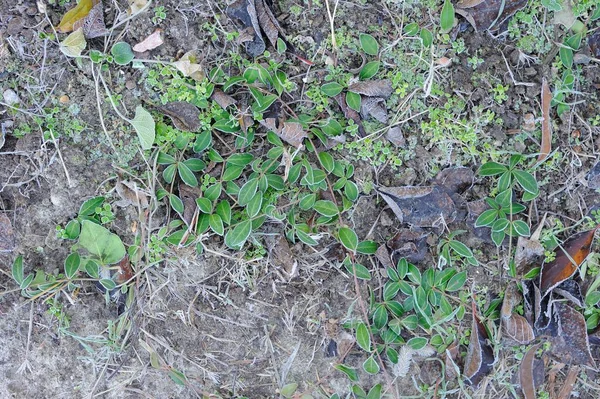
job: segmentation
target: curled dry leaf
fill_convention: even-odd
[[[131,205],[144,209],[149,206],[148,200],[149,196],[145,191],[138,187],[136,183],[125,180],[117,183],[115,187],[117,194],[120,196],[121,200],[117,202],[117,206],[125,207]]]
[[[388,120],[387,110],[384,99],[379,97],[367,97],[362,99],[361,104],[361,117],[366,120],[369,116],[384,124],[387,124]]]
[[[134,277],[134,273],[130,261],[129,256],[125,254],[125,257],[116,265],[118,266],[115,273],[114,279],[117,284],[123,284],[130,280]]]
[[[462,193],[471,187],[474,181],[474,173],[470,168],[462,167],[451,167],[443,170],[436,176],[435,181],[439,187],[450,193]]]
[[[535,357],[536,351],[540,348],[541,344],[533,345],[524,356],[519,369],[519,380],[522,391],[525,399],[536,399],[536,384],[534,380],[534,364],[536,359]]]
[[[457,342],[453,342],[445,351],[444,357],[445,369],[446,380],[450,381],[456,379],[460,373],[460,370],[457,365],[455,361],[459,353],[459,347]]]
[[[99,0],[82,0],[77,4],[64,15],[59,24],[56,28],[58,32],[63,33],[67,33],[71,32],[76,29],[74,26],[75,23],[82,20],[89,14],[93,7],[102,2]]]
[[[10,220],[6,214],[0,213],[0,252],[10,252],[14,250],[16,246],[15,234]]]
[[[74,23],[74,29],[82,28],[85,38],[90,39],[104,36],[109,33],[106,28],[104,20],[103,5],[102,1],[99,1],[91,10],[87,16],[81,20]]]
[[[542,138],[541,145],[540,154],[538,158],[538,162],[544,161],[548,156],[551,150],[552,134],[551,124],[550,117],[550,107],[552,98],[552,94],[550,90],[549,85],[544,77],[542,84],[541,98],[542,116]]]
[[[246,52],[252,57],[256,57],[263,54],[266,48],[265,43],[261,35],[260,26],[254,0],[238,0],[228,6],[226,12],[230,17],[239,21],[243,31],[252,35],[252,39],[245,41]]]
[[[454,221],[456,214],[455,204],[449,195],[438,187],[423,187],[408,186],[404,187],[380,187],[376,189],[381,195],[392,210],[400,222],[409,224],[420,227],[432,227],[438,224],[442,219],[447,223]]]
[[[495,361],[494,356],[493,349],[490,344],[486,328],[477,316],[475,303],[473,300],[472,305],[472,325],[470,341],[464,366],[463,374],[471,385],[478,385],[482,378],[490,372]]]
[[[556,257],[552,262],[546,263],[542,266],[540,288],[543,297],[547,295],[550,291],[564,281],[570,278],[590,253],[591,246],[595,233],[599,226],[591,230],[577,234],[568,239],[563,245],[556,250]]]
[[[552,344],[550,353],[560,361],[567,364],[581,365],[595,369],[596,365],[591,353],[588,340],[588,336],[585,318],[582,314],[568,305],[558,302],[554,302],[553,305],[555,319],[552,322],[557,325],[556,332],[550,340]]]
[[[388,98],[392,94],[393,90],[392,86],[391,81],[386,79],[387,80],[378,80],[360,81],[349,85],[348,90],[352,92],[371,97],[377,97]]]
[[[157,29],[147,37],[141,42],[137,44],[133,47],[133,51],[141,53],[147,51],[154,49],[158,47],[164,43],[162,35],[163,35],[163,29]]]
[[[387,132],[385,136],[388,141],[389,141],[397,147],[403,147],[406,143],[402,130],[399,126],[392,126]]]
[[[463,16],[473,26],[476,31],[482,31],[491,29],[499,26],[518,11],[526,6],[528,0],[461,0],[455,6],[456,13]]]
[[[516,305],[521,302],[522,297],[517,288],[516,284],[512,283],[507,287],[504,298],[503,304],[501,310],[501,315],[502,325],[505,333],[511,340],[515,341],[519,344],[526,344],[530,342],[535,338],[533,329],[525,317],[514,313],[513,310]]]
[[[571,366],[564,381],[564,384],[558,394],[557,399],[567,399],[570,397],[576,381],[580,370],[579,366]]]
[[[198,54],[194,49],[184,54],[179,60],[172,63],[184,76],[189,77],[197,81],[200,81],[204,79],[204,74],[201,67]]]
[[[534,267],[536,267],[541,264],[544,258],[544,247],[538,240],[530,239],[523,237],[519,237],[517,243],[514,260],[516,269],[519,275],[523,275],[530,271]]]
[[[218,89],[214,89],[213,94],[212,92],[211,99],[213,100],[220,106],[224,109],[225,109],[231,105],[236,104],[237,101],[233,98],[222,91]]]
[[[201,189],[198,187],[193,187],[180,183],[178,189],[179,187],[179,196],[184,204],[183,220],[186,224],[189,227],[193,225],[194,214],[198,208],[196,203],[196,199],[201,197],[202,195]]]
[[[570,301],[575,305],[579,307],[584,307],[584,300],[579,283],[574,280],[570,279],[564,281],[553,290],[553,293],[557,294]]]
[[[168,116],[176,127],[181,130],[195,132],[202,126],[199,119],[200,111],[195,105],[185,102],[171,102],[157,108],[157,110],[163,114]]]
[[[279,34],[282,30],[277,20],[274,16],[271,10],[264,0],[254,0],[255,6],[260,27],[261,27],[268,39],[272,46],[276,47]]]
[[[306,132],[300,123],[294,122],[284,122],[284,125],[279,136],[290,144],[296,147],[300,147],[303,143],[303,139],[307,137],[307,133]]]

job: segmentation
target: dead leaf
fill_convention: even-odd
[[[130,15],[136,14],[146,7],[147,5],[147,0],[129,0],[129,9],[128,11]]]
[[[419,227],[432,227],[438,224],[442,218],[447,223],[454,221],[456,214],[455,204],[449,195],[445,192],[437,187],[423,187],[407,186],[405,187],[380,187],[376,189],[378,191],[399,220],[403,223],[407,223]]]
[[[10,53],[3,37],[3,35],[1,31],[0,33],[0,60],[7,58],[10,56]]]
[[[358,132],[360,137],[366,137],[366,132],[362,123],[361,118],[357,111],[349,107],[348,106],[346,100],[346,93],[340,93],[334,97],[340,108],[344,114],[345,117],[353,120],[358,127]]]
[[[587,184],[588,182],[588,187],[594,190],[600,188],[600,162],[597,162],[589,171],[586,176]]]
[[[104,20],[103,4],[100,0],[91,10],[87,16],[78,22],[74,23],[74,29],[78,29],[80,27],[83,29],[84,37],[90,39],[99,37],[104,36],[108,34],[108,30],[106,28]]]
[[[458,377],[460,371],[455,361],[459,353],[459,347],[457,342],[453,342],[451,345],[446,348],[444,356],[445,372],[446,380],[449,381],[453,380]]]
[[[251,34],[253,34],[252,40],[247,40],[245,43],[246,52],[252,57],[256,57],[263,54],[266,48],[265,43],[261,35],[260,27],[256,8],[254,0],[238,0],[228,6],[226,12],[230,17],[237,20],[242,26],[242,30],[248,31],[248,27],[252,29]]]
[[[553,15],[554,14],[552,22],[554,24],[560,24],[564,26],[567,31],[570,29],[577,20],[577,18],[574,14],[572,7],[572,2],[569,0],[561,2],[562,8],[558,11],[554,11]]]
[[[199,130],[201,126],[200,119],[199,121],[200,110],[193,104],[185,102],[171,102],[157,108],[157,110],[163,114],[168,116],[176,127],[181,130],[194,132]]]
[[[184,221],[188,227],[192,227],[193,225],[194,214],[198,208],[196,203],[196,199],[200,198],[202,195],[201,189],[198,187],[193,187],[180,183],[178,188],[179,190],[179,196],[184,204],[184,209],[182,217]]]
[[[141,42],[137,44],[133,47],[133,51],[141,53],[147,51],[154,49],[158,47],[164,43],[162,36],[164,30],[160,29],[156,29],[154,32],[147,37]]]
[[[521,302],[522,297],[517,288],[516,284],[512,283],[506,288],[503,304],[501,310],[501,316],[502,324],[505,334],[512,340],[521,345],[529,343],[535,338],[533,329],[525,317],[518,314],[513,313],[514,307]]]
[[[591,246],[595,233],[599,226],[591,230],[577,234],[571,237],[560,247],[556,249],[556,256],[554,261],[546,263],[542,266],[540,288],[543,297],[547,295],[550,291],[564,281],[570,278],[590,253]],[[575,262],[574,264],[571,259]]]
[[[439,172],[435,179],[437,185],[439,186],[449,193],[462,193],[467,190],[473,185],[474,179],[474,173],[470,168],[462,167],[450,167]]]
[[[135,274],[134,273],[131,266],[130,260],[128,255],[124,255],[126,256],[118,263],[114,278],[117,284],[123,284],[133,278]]]
[[[397,147],[404,147],[406,143],[402,130],[399,126],[392,126],[387,132],[385,136],[388,141],[389,141]]]
[[[472,305],[472,326],[469,346],[467,352],[467,356],[465,361],[463,374],[471,385],[478,385],[482,378],[490,372],[495,361],[493,350],[489,342],[489,338],[485,327],[477,315],[475,302],[473,300]]]
[[[375,254],[376,257],[381,263],[384,268],[394,268],[394,265],[392,261],[390,253],[388,249],[385,245],[380,245],[382,246],[379,246]]]
[[[551,346],[550,353],[560,361],[567,364],[581,365],[595,369],[596,366],[590,351],[586,323],[584,316],[579,312],[568,305],[555,301],[553,305],[555,318],[552,323],[556,324],[556,332],[550,340]]]
[[[90,12],[92,8],[102,2],[99,0],[81,0],[78,4],[66,13],[59,24],[56,28],[58,32],[63,33],[68,33],[76,29],[73,24],[83,20]]]
[[[213,94],[212,92],[211,99],[213,100],[220,106],[224,109],[225,109],[231,105],[235,104],[237,101],[233,98],[222,91],[218,89],[214,89]]]
[[[361,103],[361,117],[366,120],[369,116],[384,124],[387,124],[388,120],[387,110],[384,99],[379,97],[363,97]]]
[[[144,209],[148,207],[149,205],[148,201],[149,195],[139,187],[138,187],[136,183],[125,180],[117,182],[115,188],[118,195],[120,196],[121,200],[117,202],[117,205],[124,207],[131,205]]]
[[[283,234],[277,234],[275,235],[265,235],[265,243],[269,252],[269,259],[272,265],[277,269],[281,269],[285,272],[284,281],[289,281],[298,275],[298,262],[292,252],[287,240]]]
[[[348,86],[348,90],[352,92],[371,97],[377,97],[388,98],[392,94],[393,90],[392,86],[391,81],[386,79],[387,80],[377,80],[361,81],[353,83]]]
[[[570,397],[579,373],[580,369],[578,366],[571,366],[565,379],[564,384],[557,397],[557,399],[567,399]]]
[[[519,380],[522,391],[525,399],[536,399],[536,385],[534,381],[534,367],[535,355],[536,351],[540,348],[541,344],[533,345],[524,356],[519,369]]]
[[[12,252],[16,247],[16,241],[14,231],[10,220],[6,214],[0,213],[0,252]]]
[[[396,264],[401,258],[405,258],[410,262],[415,264],[421,262],[425,259],[428,249],[427,239],[430,234],[405,228],[401,228],[391,239],[386,242],[386,246],[391,252],[392,263]]]
[[[526,6],[528,0],[467,0],[463,1],[459,1],[454,8],[456,13],[463,16],[473,26],[476,31],[482,31],[491,29],[499,26],[518,11]]]
[[[584,307],[584,300],[579,283],[574,280],[570,279],[564,281],[559,285],[553,289],[553,293],[555,293],[570,301],[575,305],[579,307]]]
[[[254,0],[258,20],[260,26],[269,40],[269,41],[273,47],[277,47],[277,41],[281,27],[268,6],[263,0]]]
[[[172,63],[185,77],[190,77],[196,81],[200,81],[204,79],[204,74],[201,66],[199,63],[199,56],[197,51],[193,50],[184,54],[179,60]]]
[[[538,162],[544,161],[548,156],[551,150],[552,135],[550,115],[550,107],[552,98],[552,94],[550,90],[549,85],[544,77],[542,84],[541,100],[542,114],[543,119],[542,122],[542,138],[541,145],[540,154],[538,158]]]
[[[596,30],[593,34],[588,37],[588,44],[590,48],[591,52],[592,55],[596,58],[600,58],[600,30]]]
[[[518,274],[522,276],[528,272],[534,267],[540,266],[544,258],[544,254],[545,250],[542,244],[538,240],[530,239],[523,237],[518,237],[514,260],[515,266]]]

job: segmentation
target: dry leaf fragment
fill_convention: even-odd
[[[199,119],[200,111],[195,105],[185,102],[171,102],[157,108],[158,111],[168,116],[176,127],[181,130],[195,132],[202,126]]]
[[[340,93],[334,97],[340,108],[344,114],[345,118],[352,119],[358,126],[358,132],[360,137],[366,137],[366,132],[362,123],[361,117],[358,112],[348,106],[346,100],[346,93]]]
[[[117,205],[123,207],[131,205],[144,209],[149,206],[148,200],[149,196],[145,191],[138,187],[136,183],[125,180],[117,183],[115,187],[117,194],[121,197],[121,201],[117,201]]]
[[[503,304],[501,310],[501,319],[505,334],[511,339],[519,344],[526,344],[530,342],[535,338],[533,328],[523,316],[513,313],[513,310],[516,305],[521,302],[521,295],[517,288],[516,284],[513,283],[508,286],[505,292]]]
[[[253,39],[245,42],[246,51],[251,57],[256,57],[264,53],[266,46],[264,40],[262,39],[257,12],[254,0],[238,0],[228,6],[226,12],[230,17],[239,21],[243,30],[251,28],[253,32]]]
[[[164,30],[160,29],[156,29],[154,32],[147,37],[141,42],[137,44],[133,47],[133,51],[138,52],[143,52],[151,50],[158,47],[164,43],[162,36]]]
[[[519,237],[517,243],[514,260],[517,271],[519,275],[523,275],[530,271],[532,267],[537,267],[543,261],[545,250],[543,246],[538,240],[530,239],[523,237]]]
[[[298,275],[298,262],[292,252],[287,240],[283,234],[278,234],[276,235],[265,235],[265,241],[269,254],[269,259],[270,261],[276,269],[282,269],[286,274],[284,278],[285,281],[289,281]]]
[[[474,173],[470,168],[464,167],[450,167],[439,172],[435,179],[437,185],[450,193],[462,193],[467,190],[473,185],[474,179]]]
[[[186,224],[189,227],[193,225],[194,214],[198,208],[196,203],[196,199],[201,197],[202,195],[201,189],[198,187],[192,187],[182,183],[180,183],[178,187],[179,191],[179,196],[184,204],[183,220]]]
[[[304,138],[308,137],[306,132],[300,123],[294,122],[284,122],[284,125],[279,136],[290,144],[296,147],[302,146]]]
[[[130,15],[136,14],[146,7],[147,5],[147,0],[129,0],[129,9],[128,11]]]
[[[68,33],[76,29],[74,26],[75,23],[82,20],[89,14],[93,7],[102,2],[99,0],[81,0],[78,4],[66,13],[59,24],[56,28],[58,32],[63,33]]]
[[[454,221],[456,214],[456,210],[454,202],[448,194],[437,187],[423,187],[407,186],[405,187],[380,187],[376,189],[381,195],[392,210],[400,222],[409,224],[420,227],[432,227],[438,224],[442,219],[447,223]]]
[[[200,81],[204,79],[204,74],[201,66],[199,63],[199,56],[196,50],[192,50],[184,54],[179,60],[172,63],[184,76],[189,77],[197,81]]]
[[[215,101],[220,106],[224,109],[225,109],[231,105],[235,104],[237,101],[233,98],[222,91],[218,89],[214,89],[214,90],[211,96],[211,99]]]
[[[5,43],[2,32],[0,32],[0,60],[4,59],[9,57],[10,53],[8,49],[8,47]]]
[[[548,156],[551,150],[552,134],[550,116],[550,107],[552,98],[552,94],[550,90],[549,85],[544,77],[542,84],[541,98],[542,116],[543,117],[542,124],[542,136],[540,154],[538,158],[538,162],[544,161]]]
[[[534,370],[535,354],[541,345],[540,343],[536,345],[532,346],[524,356],[519,369],[519,379],[522,391],[525,399],[536,399],[536,385],[534,379]]]
[[[495,360],[493,350],[489,342],[489,338],[485,327],[477,315],[475,303],[473,300],[472,305],[472,326],[469,346],[467,352],[463,373],[471,385],[478,385],[482,378],[491,371]]]
[[[499,26],[518,11],[526,6],[528,0],[465,0],[457,3],[455,9],[456,13],[463,16],[473,26],[476,31],[482,31],[491,29]]]
[[[85,38],[90,39],[100,37],[108,34],[108,30],[106,28],[104,20],[103,5],[102,1],[99,1],[84,18],[78,21],[73,24],[73,28],[76,29],[82,28]]]
[[[392,126],[387,132],[385,136],[387,140],[391,142],[393,144],[398,147],[403,147],[406,143],[402,130],[399,126]]]
[[[380,246],[379,246],[375,254],[376,257],[381,263],[384,268],[394,268],[394,265],[392,261],[390,253],[386,245],[382,245]]]
[[[540,288],[543,298],[554,288],[564,281],[570,278],[587,257],[589,255],[594,235],[599,226],[595,227],[597,228],[577,234],[568,239],[563,245],[556,250],[556,257],[552,262],[546,263],[542,266]],[[574,264],[571,259],[575,262]]]
[[[6,214],[0,213],[0,252],[11,252],[15,249],[16,243],[14,231],[10,220]]]
[[[557,397],[557,399],[567,399],[570,397],[576,381],[580,370],[579,366],[571,366],[565,379],[564,384]]]
[[[387,110],[384,99],[379,97],[363,97],[361,103],[361,118],[366,119],[370,116],[383,124],[387,124],[388,120]]]
[[[392,94],[393,90],[392,86],[391,81],[386,79],[387,80],[378,80],[360,81],[349,85],[348,90],[352,92],[371,97],[377,97],[388,98]]]
[[[584,307],[584,300],[579,283],[574,280],[570,279],[564,281],[553,289],[553,293],[555,293],[570,301],[575,305],[579,307]]]
[[[269,40],[269,41],[275,48],[277,45],[277,41],[279,34],[278,34],[281,29],[278,22],[275,18],[267,4],[265,4],[264,0],[254,0],[256,10],[259,23],[260,26]]]
[[[568,305],[556,301],[553,305],[555,316],[556,332],[550,340],[552,344],[550,353],[562,362],[568,364],[582,365],[587,367],[596,368],[589,346],[586,322],[583,315]]]

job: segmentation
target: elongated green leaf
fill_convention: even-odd
[[[223,222],[221,218],[218,214],[212,214],[210,215],[209,216],[209,224],[212,230],[218,235],[222,236],[224,233],[224,226]]]
[[[370,241],[366,240],[368,241],[363,241],[359,242],[357,247],[356,250],[358,253],[367,254],[375,254],[379,246],[380,245],[376,242],[374,241]]]
[[[105,196],[99,196],[87,200],[82,204],[77,215],[82,216],[93,216],[96,212],[96,208],[101,207],[105,200]]]
[[[244,244],[250,235],[252,231],[252,220],[245,220],[237,225],[225,235],[225,243],[229,248],[236,249],[240,249]]]
[[[131,123],[135,130],[139,138],[142,149],[147,150],[151,148],[154,142],[155,138],[155,122],[151,114],[141,106],[139,104],[136,108],[135,116]]]
[[[371,340],[368,328],[365,324],[361,322],[357,325],[356,332],[356,341],[359,346],[365,351],[370,352],[371,350]]]
[[[335,82],[329,82],[331,83],[327,83],[322,86],[321,87],[321,91],[325,94],[330,97],[333,97],[337,95],[343,90],[343,86]]]
[[[467,275],[466,271],[462,271],[452,276],[448,282],[445,288],[445,291],[452,292],[456,291],[462,288],[464,285],[466,281]]]
[[[521,187],[526,191],[534,195],[538,194],[539,191],[537,182],[533,176],[529,173],[524,171],[518,170],[513,170],[513,175]]]
[[[244,206],[248,204],[252,199],[256,193],[258,188],[258,179],[254,178],[247,181],[241,188],[238,197],[238,202],[240,206]]]
[[[358,112],[360,112],[361,108],[361,98],[360,94],[352,92],[348,92],[346,95],[346,102],[348,106],[349,107],[354,110]]]
[[[79,269],[80,263],[80,255],[76,252],[74,252],[69,255],[66,257],[64,267],[65,271],[65,275],[66,275],[68,279],[72,279],[76,274]]]
[[[464,244],[463,243],[456,240],[451,240],[449,244],[451,248],[455,251],[461,256],[468,258],[473,256],[473,254],[471,250]]]
[[[342,227],[339,231],[339,238],[343,246],[353,251],[357,249],[358,243],[358,237],[356,233],[351,229],[346,227]]]
[[[479,170],[478,173],[482,176],[492,176],[500,174],[505,172],[509,169],[504,165],[496,162],[488,162],[484,164],[483,164]]]
[[[455,16],[455,12],[453,4],[450,0],[445,0],[441,13],[440,21],[441,31],[443,33],[448,33],[453,28]]]
[[[377,55],[379,51],[379,45],[376,40],[372,35],[368,34],[361,33],[359,37],[360,43],[363,50],[366,54],[371,55]]]
[[[359,73],[359,77],[362,81],[363,80],[369,79],[376,75],[379,70],[380,65],[380,61],[370,61],[363,67]]]
[[[23,258],[23,257],[24,256],[21,255],[17,256],[12,265],[12,269],[11,270],[12,274],[12,278],[14,279],[17,284],[21,285],[21,284],[24,280]]]
[[[181,162],[177,164],[178,172],[179,175],[183,182],[189,186],[194,187],[198,186],[198,181],[195,175],[194,174],[186,164],[182,162]]]
[[[380,369],[380,368],[376,360],[375,360],[373,356],[370,356],[363,364],[363,369],[369,374],[374,375],[378,373]]]
[[[322,215],[328,217],[332,217],[337,215],[338,213],[338,209],[336,205],[331,201],[327,200],[320,200],[315,203],[314,207],[315,211],[316,211]]]
[[[489,226],[490,225],[494,223],[498,216],[498,211],[494,209],[489,209],[480,214],[475,223],[475,227]]]
[[[334,368],[342,372],[352,381],[356,382],[359,378],[356,369],[347,366],[343,364],[339,364],[334,366]]]

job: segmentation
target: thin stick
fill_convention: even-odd
[[[68,187],[73,187],[73,185],[68,171],[58,144],[56,139],[53,133],[52,129],[49,129],[50,134],[52,138],[53,143],[57,150],[57,152],[67,179]],[[40,130],[41,132],[41,128],[40,126]]]

